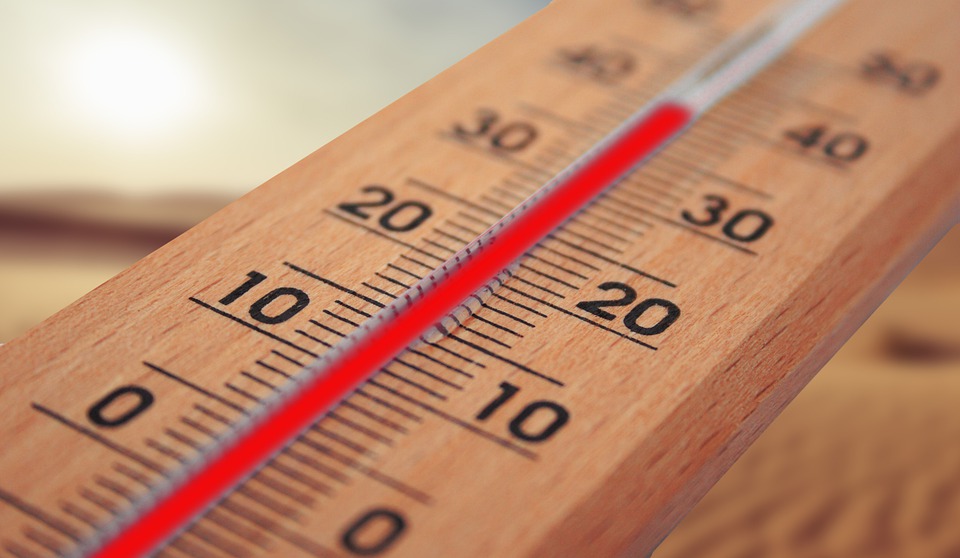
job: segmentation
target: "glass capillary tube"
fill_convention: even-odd
[[[262,466],[409,345],[426,335],[470,296],[492,286],[524,253],[586,204],[670,142],[713,105],[764,68],[840,4],[843,0],[802,0],[784,3],[719,46],[712,54],[624,122],[490,228],[400,296],[380,310],[309,365],[289,383],[197,457],[189,461],[73,553],[98,558],[123,558],[145,555],[172,538]]]

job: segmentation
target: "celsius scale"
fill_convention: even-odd
[[[960,1],[834,0],[558,0],[535,16],[167,245],[0,351],[0,554],[17,557],[499,556],[642,556],[651,551],[960,215]]]

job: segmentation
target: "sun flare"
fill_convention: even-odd
[[[199,79],[190,62],[172,43],[138,29],[119,28],[99,31],[88,35],[73,44],[66,58],[66,91],[79,115],[99,128],[107,127],[127,135],[145,135],[157,132],[185,118],[197,106]]]

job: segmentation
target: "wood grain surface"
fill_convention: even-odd
[[[959,72],[960,32],[960,1],[936,0],[920,10],[899,1],[852,1],[770,70],[714,110],[690,131],[531,251],[506,280],[452,334],[408,350],[161,551],[161,556],[353,555],[386,543],[391,556],[609,556],[650,552],[957,219],[960,136]],[[10,554],[45,556],[76,548],[258,406],[316,355],[487,226],[755,14],[766,2],[737,2],[701,19],[671,10],[672,3],[611,0],[605,3],[559,2],[169,244],[1,350],[0,407],[10,410],[0,422],[0,546]],[[583,311],[583,302],[602,299],[610,282],[626,285],[642,300],[668,301],[682,309],[681,318],[658,335]],[[776,216],[770,233],[748,244],[684,223],[683,213],[702,212],[721,193],[731,204]],[[878,44],[944,68],[936,87],[913,96],[862,73]],[[613,85],[570,65],[568,51],[587,42],[627,49],[645,63]],[[820,125],[869,138],[869,152],[846,164],[784,138],[787,130]],[[508,151],[483,124],[494,110],[503,125],[519,121],[536,128],[535,141]],[[387,189],[412,222],[352,205]],[[485,415],[508,382],[516,397]]]
[[[655,558],[805,558],[809,557],[890,558],[956,558],[960,553],[960,455],[957,444],[960,424],[960,229],[954,229],[878,310],[654,553]]]
[[[954,228],[880,307],[657,549],[654,558],[798,558],[828,556],[912,558],[953,558],[960,555],[960,536],[954,528],[960,521],[960,459],[954,450],[960,429],[960,273],[960,229]],[[125,260],[127,266],[139,258],[92,241],[88,247],[112,254],[117,264],[65,260],[59,247],[50,244],[37,242],[31,261],[22,264],[22,256],[0,251],[0,265],[5,270],[2,292],[16,291],[22,307],[36,311],[38,302],[62,300],[66,304],[75,284],[98,284],[108,279]],[[39,322],[44,316],[29,313],[16,320],[7,312],[0,323],[0,331],[17,331]],[[45,281],[42,293],[35,286]]]

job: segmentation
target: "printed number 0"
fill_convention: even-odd
[[[395,511],[383,508],[374,508],[356,519],[346,530],[341,537],[341,544],[352,554],[363,556],[370,556],[379,554],[389,549],[403,533],[408,524],[401,514]]]
[[[123,386],[114,390],[89,408],[86,416],[93,424],[103,427],[114,428],[126,424],[145,411],[154,403],[155,398],[149,390],[138,386]],[[125,410],[115,415],[109,415],[105,412],[116,402],[124,399],[134,402],[133,406],[125,405],[118,405]]]

